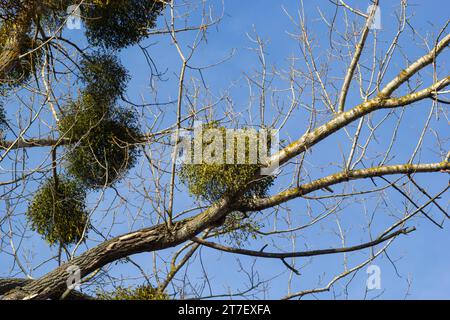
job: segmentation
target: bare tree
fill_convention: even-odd
[[[332,290],[343,295],[356,273],[383,256],[394,263],[387,251],[396,241],[401,245],[422,220],[440,229],[448,216],[445,197],[449,188],[450,154],[448,147],[448,99],[450,78],[445,61],[450,41],[448,22],[424,36],[413,25],[406,0],[401,0],[394,14],[384,19],[395,19],[397,28],[390,39],[381,39],[374,23],[380,1],[367,2],[371,9],[366,12],[339,0],[329,2],[326,11],[316,11],[329,32],[325,38],[314,34],[302,2],[297,13],[283,10],[292,27],[287,34],[297,45],[296,55],[289,58],[287,68],[277,68],[266,54],[269,43],[254,30],[246,34],[259,69],[243,71],[236,82],[245,84],[248,95],[243,109],[232,92],[235,82],[224,91],[209,84],[207,75],[235,60],[233,49],[202,66],[197,58],[207,47],[216,26],[227,27],[222,21],[227,2],[217,12],[213,2],[151,1],[162,12],[157,24],[140,26],[134,43],[119,43],[116,38],[98,40],[93,25],[87,35],[91,42],[87,48],[63,35],[67,18],[49,18],[61,8],[49,8],[41,1],[0,1],[0,43],[0,83],[6,106],[1,155],[2,212],[0,216],[0,295],[5,299],[90,299],[103,290],[138,282],[149,284],[156,292],[172,298],[268,297],[270,285],[280,277],[287,282],[285,300]],[[231,187],[212,199],[200,196],[181,183],[178,147],[182,132],[193,132],[198,121],[217,124],[219,128],[272,128],[280,135],[280,148],[249,177],[235,176]],[[68,208],[66,199],[52,198],[55,205],[61,200],[66,209],[87,214],[82,228],[66,244],[54,227],[40,234],[58,233],[56,238],[41,243],[27,215],[34,198],[45,186],[77,188],[62,178],[63,172],[75,177],[92,168],[89,184],[79,194],[87,193],[87,208]],[[117,97],[94,93],[105,88],[103,74],[86,75],[86,65],[94,64],[97,43],[104,47],[135,45],[149,69],[149,83],[142,89],[140,102],[119,84],[111,87]],[[219,253],[236,258],[236,269],[223,277],[230,278],[237,272],[248,281],[241,287],[218,292],[226,282],[217,281],[203,261]],[[125,119],[128,112],[135,112],[140,131],[130,126],[104,145],[91,137],[118,118]],[[158,45],[172,47],[171,69],[163,72],[153,54]],[[261,169],[278,167],[271,177],[273,184],[266,194],[252,192],[265,178]],[[124,104],[127,111],[103,112],[98,119],[85,105],[107,105]],[[204,185],[214,188],[226,175],[213,171]],[[333,274],[321,274],[325,256],[333,256]],[[86,113],[90,123],[76,136],[73,129]],[[121,68],[114,69],[115,55],[106,55],[113,77],[120,78]],[[80,288],[68,286],[71,270],[79,272]],[[80,152],[91,161],[75,167],[74,153]],[[262,260],[279,264],[263,271],[254,265]],[[114,167],[115,158],[107,153],[111,144],[119,154],[120,167]],[[26,80],[16,75],[25,62],[30,74]],[[97,6],[96,1],[81,1],[72,8]],[[317,282],[298,285],[307,272]],[[407,53],[412,47],[423,54],[417,57]],[[79,110],[69,109],[87,96]],[[24,52],[24,43],[35,43]],[[83,17],[86,24],[96,21]]]

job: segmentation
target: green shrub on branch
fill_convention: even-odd
[[[105,47],[111,49],[120,49],[139,42],[147,35],[147,30],[154,27],[158,16],[162,12],[164,5],[162,1],[154,0],[92,0],[82,7],[82,13],[86,29],[86,35],[89,41],[92,45]]]
[[[102,292],[97,294],[97,299],[102,300],[169,300],[169,296],[165,293],[161,293],[155,288],[150,285],[141,285],[134,288],[127,288],[120,286],[116,288],[114,292]]]
[[[86,193],[84,188],[75,181],[61,176],[50,178],[44,182],[35,195],[27,210],[27,217],[31,224],[32,229],[42,235],[50,245],[59,244],[67,245],[78,242],[82,239],[89,227],[88,214],[85,203]]]
[[[234,134],[233,144],[234,159],[233,163],[227,163],[226,158],[227,148],[233,147],[227,144],[222,149],[223,155],[218,155],[212,154],[212,157],[222,156],[220,163],[209,163],[202,158],[202,163],[195,163],[194,159],[181,165],[179,173],[180,180],[188,187],[190,194],[205,201],[212,202],[216,201],[225,195],[246,189],[245,193],[241,196],[248,198],[265,196],[274,179],[272,176],[262,176],[255,179],[262,165],[258,163],[251,163],[249,155],[250,142],[246,137],[246,131],[241,129],[240,133]],[[191,145],[195,145],[195,139],[201,139],[202,148],[201,152],[205,155],[211,149],[207,148],[212,144],[218,142],[208,139],[208,130],[218,130],[224,142],[226,139],[226,128],[220,126],[215,122],[208,124],[204,124],[201,136],[194,137]],[[245,161],[237,161],[238,153],[238,147],[237,140],[240,138],[247,139],[245,145]],[[244,134],[244,138],[239,136]]]
[[[77,101],[70,104],[66,109],[58,124],[58,128],[62,136],[68,139],[70,143],[67,148],[67,171],[85,185],[90,188],[99,188],[111,185],[120,180],[129,169],[134,166],[139,152],[137,145],[141,135],[138,126],[136,115],[132,112],[107,104],[103,101],[96,100],[93,96],[86,94]]]

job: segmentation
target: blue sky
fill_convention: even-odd
[[[201,44],[191,62],[191,66],[201,66],[219,61],[233,52],[233,56],[222,65],[203,71],[202,75],[213,97],[228,92],[236,109],[245,111],[248,105],[248,89],[243,74],[250,74],[259,68],[257,57],[248,36],[258,35],[267,42],[266,51],[268,65],[283,70],[289,66],[289,57],[300,57],[298,43],[289,35],[297,32],[284,10],[296,18],[300,5],[299,1],[240,1],[224,0],[224,17],[219,25],[208,30],[207,42]],[[382,290],[369,291],[367,298],[380,296],[387,299],[402,299],[408,291],[408,299],[448,299],[450,283],[450,257],[445,247],[450,240],[448,228],[441,230],[420,216],[408,224],[418,229],[411,235],[399,238],[388,251],[389,258],[394,261],[396,269],[386,256],[382,256],[375,262],[382,270]],[[368,199],[365,204],[368,215],[362,213],[364,207],[357,198],[343,203],[338,215],[342,225],[348,232],[348,246],[369,240],[362,227],[372,212],[375,216],[374,237],[395,220],[386,213],[401,214],[405,200],[393,190]],[[245,290],[247,283],[246,274],[238,269],[237,257],[203,248],[189,270],[193,281],[202,278],[202,263],[212,280],[212,294],[221,294],[232,290]],[[167,37],[157,36],[145,40],[143,44],[150,45],[149,52],[160,71],[165,71],[164,80],[157,83],[159,102],[174,100],[177,94],[177,75],[181,66],[175,49]],[[322,286],[341,270],[343,255],[315,257],[313,261],[298,258],[295,265],[300,268],[301,275],[292,277],[292,292],[315,287],[322,275]],[[409,3],[408,13],[417,32],[434,39],[449,17],[450,1],[419,1]],[[395,148],[392,164],[406,162],[411,154],[429,111],[431,102],[422,102],[405,111],[404,118]],[[149,90],[149,68],[139,48],[133,47],[121,51],[120,58],[132,76],[127,93],[129,99],[137,103],[144,97],[147,102],[155,100],[155,93]],[[341,130],[333,137],[317,145],[307,160],[316,166],[311,166],[311,176],[315,179],[339,170],[340,150],[347,154],[350,146]],[[304,1],[304,8],[310,28],[317,42],[315,52],[318,61],[326,60],[328,52],[328,30],[320,18],[319,9],[330,19],[335,9],[328,1]],[[268,286],[267,294],[257,297],[277,299],[287,294],[287,281],[289,273],[280,261],[257,259],[254,265],[262,279],[274,278]],[[296,241],[296,250],[316,249],[341,246],[340,240],[331,230],[337,231],[333,218],[329,222],[299,235]],[[411,62],[426,52],[417,35],[407,32],[400,42],[402,52],[394,57],[386,77],[389,79],[405,67],[405,55]],[[398,1],[381,1],[382,30],[378,31],[380,52],[384,52],[396,30],[395,10],[398,6]],[[343,294],[347,279],[337,283],[335,292],[323,293],[311,298],[364,298],[366,276],[364,267],[349,284],[348,296]],[[305,213],[310,209],[314,215],[324,210],[323,205],[299,199],[289,203],[289,211],[281,211],[280,215],[289,213],[294,225],[309,221]],[[305,132],[308,118],[300,109],[288,122],[281,134],[281,139],[295,139]],[[370,149],[373,154],[385,150],[397,119],[391,116],[378,131],[377,139]],[[113,229],[114,236],[150,224],[142,218],[131,228],[126,219],[137,215],[130,206],[125,210],[117,209],[118,220],[124,223]],[[442,174],[416,175],[418,181],[432,194],[442,189],[448,179]],[[426,162],[440,162],[432,133],[426,135],[424,142],[426,146],[417,159]],[[40,257],[35,261],[43,261],[52,255],[44,242],[32,233],[24,249],[35,249]],[[278,248],[266,240],[260,239],[247,243],[246,247],[256,250],[268,243],[271,251],[290,250],[290,240],[278,240]],[[139,277],[135,268],[127,264],[111,265],[111,273],[119,277]],[[178,185],[180,189],[175,202],[175,209],[180,211],[192,206],[193,202],[182,185]],[[444,136],[449,132],[448,122],[442,117],[432,120],[433,128]],[[336,78],[336,86],[340,88],[345,65],[334,63],[329,73]],[[27,166],[31,168],[44,159],[45,151],[33,151],[28,154]],[[0,255],[0,276],[7,275],[12,262],[6,255]],[[147,272],[151,273],[151,254],[141,254],[132,258],[144,265]],[[172,124],[175,118],[175,107],[167,107],[161,127]],[[79,30],[66,30],[65,35],[81,44],[85,42]],[[356,87],[348,96],[347,107],[356,105],[361,101]],[[349,264],[355,264],[368,254],[367,250],[362,253],[348,254]],[[110,189],[105,195],[101,207],[118,202]],[[185,49],[195,35],[191,33],[182,33],[179,39]],[[282,176],[271,191],[275,192],[290,182],[289,176]],[[99,214],[94,217],[100,226],[106,225],[112,219]],[[373,186],[370,181],[359,181],[354,184],[356,189],[366,189]],[[252,267],[254,259],[240,256],[240,260],[247,270]],[[443,54],[440,61],[443,75],[448,68],[448,55]],[[33,273],[36,277],[49,271],[55,264],[48,264]],[[362,11],[366,11],[367,1],[348,1]],[[221,13],[222,1],[210,1],[217,15]],[[390,111],[380,111],[371,119],[376,123]],[[137,198],[126,186],[121,186],[130,201]],[[448,210],[449,198],[447,193],[440,200],[441,205]],[[37,185],[30,183],[24,192],[31,196]],[[442,221],[442,214],[433,209],[428,212],[438,220]],[[286,85],[283,81],[275,80],[273,86],[282,90]],[[196,70],[188,70],[187,77],[200,78]],[[198,14],[194,14],[188,21],[194,25],[198,22]],[[430,74],[430,70],[423,73],[425,84],[429,82]],[[240,123],[248,122],[248,116],[244,111]],[[217,115],[221,113],[226,105],[218,104]],[[24,211],[27,205],[20,202],[17,209]],[[275,116],[274,111],[268,110],[267,119]],[[151,114],[142,109],[143,120]],[[142,281],[138,279],[125,282],[129,285]],[[342,23],[342,15],[338,15],[336,23]],[[252,111],[257,115],[257,105],[253,104]],[[145,206],[146,214],[150,215],[151,208]],[[90,201],[94,202],[98,194],[93,194]],[[281,101],[287,101],[283,94],[279,94]],[[353,123],[349,129],[353,133],[356,127]],[[138,165],[136,173],[146,168]],[[303,99],[307,100],[311,96],[306,92]],[[443,149],[450,145],[445,140]]]

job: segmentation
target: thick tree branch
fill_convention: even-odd
[[[5,149],[11,150],[24,148],[43,147],[52,147],[54,146],[67,144],[67,140],[59,140],[50,138],[46,139],[29,139],[19,138],[19,139],[12,141],[0,141],[0,148]]]
[[[439,162],[441,163],[421,164],[411,164],[384,166],[365,169],[345,171],[328,176],[302,185],[298,187],[287,190],[273,196],[265,198],[253,199],[244,203],[239,203],[234,207],[244,211],[257,211],[272,207],[301,196],[340,183],[351,180],[367,178],[371,178],[379,176],[398,174],[410,174],[422,172],[437,172],[450,170],[450,162]]]
[[[395,90],[408,80],[420,70],[434,61],[439,53],[441,53],[450,43],[450,34],[448,34],[427,54],[423,56],[417,60],[401,72],[380,91],[379,95],[383,97],[387,97],[391,95]]]
[[[26,39],[27,34],[30,30],[33,17],[36,13],[38,5],[37,1],[23,1],[20,4],[21,7],[17,16],[11,24],[11,29],[8,35],[8,37],[4,46],[0,52],[0,83],[3,83],[8,78],[8,74],[12,68],[16,65],[21,54],[21,45]]]
[[[66,281],[69,275],[68,270],[69,266],[77,266],[80,270],[82,278],[109,263],[134,254],[155,251],[176,246],[190,239],[208,227],[214,222],[227,214],[231,205],[237,199],[230,197],[225,197],[219,201],[201,214],[193,218],[188,218],[175,223],[173,227],[168,229],[165,223],[133,232],[112,239],[101,244],[96,247],[89,250],[79,256],[50,272],[41,278],[26,285],[18,290],[5,294],[4,299],[48,299],[57,292],[63,292],[66,288]]]
[[[36,280],[28,279],[22,279],[18,278],[14,279],[10,278],[0,278],[0,296],[17,288],[19,288],[32,283],[32,282]],[[68,300],[90,300],[94,298],[77,291],[71,291],[66,298]],[[56,292],[53,296],[49,297],[52,299],[59,299],[64,292]]]
[[[377,110],[387,108],[394,108],[409,105],[413,103],[429,97],[436,91],[442,89],[450,84],[450,75],[422,90],[397,98],[384,98],[380,96],[363,103],[347,111],[340,114],[328,122],[305,134],[299,139],[289,145],[272,156],[266,166],[270,167],[274,164],[282,165],[294,157],[300,154],[337,131],[358,119]]]

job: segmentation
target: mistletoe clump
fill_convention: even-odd
[[[273,183],[273,176],[266,176],[255,179],[261,167],[260,163],[250,163],[248,159],[250,143],[245,143],[246,162],[242,163],[226,163],[226,149],[231,146],[223,147],[223,159],[222,163],[208,163],[204,162],[200,163],[186,163],[181,166],[179,174],[181,181],[188,186],[190,194],[205,201],[212,202],[219,200],[223,195],[235,193],[241,190],[246,189],[242,197],[247,198],[260,197],[265,196],[268,190]],[[215,122],[212,123],[203,125],[202,135],[193,139],[202,139],[201,143],[203,152],[204,153],[212,142],[205,138],[205,134],[211,129],[219,130],[225,142],[226,134],[226,128],[220,126]],[[236,142],[239,136],[235,136],[234,145],[235,160],[237,156],[237,146]],[[195,140],[192,144],[195,145]]]
[[[58,176],[49,179],[42,185],[35,195],[27,210],[27,216],[31,224],[32,229],[42,235],[50,245],[57,244],[66,245],[79,242],[89,227],[88,216],[85,205],[86,192],[83,187],[76,182],[65,177]]]
[[[249,239],[256,239],[260,230],[265,225],[256,219],[254,215],[248,215],[247,213],[238,211],[234,211],[227,215],[223,223],[219,226],[218,231],[218,235],[224,234],[227,235],[226,242],[235,246],[240,247],[244,245]]]
[[[80,68],[82,74],[81,77],[82,82],[85,84],[84,93],[88,94],[94,97],[98,100],[103,100],[107,103],[114,103],[125,91],[129,76],[127,70],[124,68],[115,55],[104,53],[97,53],[89,56],[82,60]]]
[[[86,186],[92,188],[99,188],[111,185],[120,180],[129,169],[134,166],[138,153],[136,142],[139,141],[140,133],[136,116],[133,112],[110,105],[101,100],[97,100],[91,95],[85,94],[77,101],[72,103],[67,107],[63,117],[59,121],[58,126],[60,133],[69,143],[67,158],[67,169],[70,174],[75,177]]]
[[[161,293],[155,288],[150,285],[141,285],[134,288],[125,288],[121,286],[117,287],[115,291],[111,292],[103,292],[97,294],[97,299],[102,300],[169,300],[169,296],[165,293]]]
[[[162,11],[164,7],[163,1],[155,0],[90,0],[82,8],[82,14],[86,28],[86,35],[90,43],[95,46],[101,46],[111,49],[119,49],[137,43],[147,35],[147,29],[154,27],[158,16]]]

